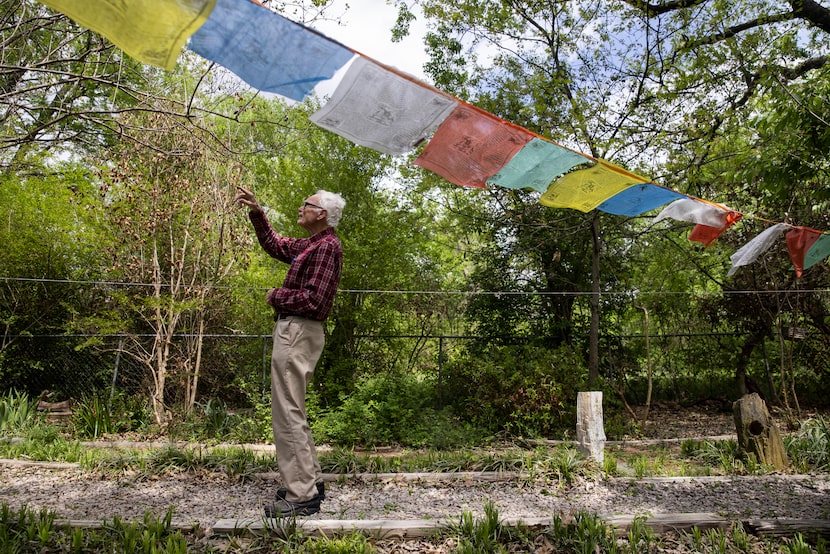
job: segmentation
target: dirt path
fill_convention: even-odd
[[[463,480],[438,482],[364,479],[350,479],[327,483],[327,497],[320,513],[309,518],[326,520],[413,519],[457,519],[464,510],[482,516],[485,502],[493,502],[503,518],[549,517],[555,514],[569,515],[582,510],[603,515],[651,515],[684,512],[706,512],[739,518],[813,518],[830,519],[830,475],[814,476],[769,475],[753,477],[652,478],[648,479],[615,478],[601,481],[583,481],[568,488],[516,478],[503,482],[482,482]],[[59,519],[99,521],[117,516],[130,520],[142,517],[147,510],[162,517],[170,505],[174,507],[174,520],[178,525],[210,528],[219,519],[260,519],[262,514],[261,505],[270,501],[278,484],[274,480],[255,477],[243,482],[233,482],[223,476],[183,474],[153,479],[137,479],[129,474],[105,479],[81,469],[0,463],[0,502],[14,507],[45,508],[55,512]]]

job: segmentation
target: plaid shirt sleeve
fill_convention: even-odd
[[[270,256],[286,263],[291,263],[291,261],[304,247],[304,243],[307,243],[307,239],[298,239],[280,236],[273,229],[264,213],[260,211],[249,211],[249,218],[254,228],[258,241],[265,252]]]

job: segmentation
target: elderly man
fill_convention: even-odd
[[[323,322],[331,311],[342,271],[342,246],[333,229],[339,222],[345,202],[340,195],[322,190],[307,198],[299,209],[297,224],[308,232],[308,238],[291,238],[278,235],[272,228],[264,212],[251,191],[239,186],[236,202],[249,208],[249,216],[261,247],[271,256],[290,265],[282,287],[270,289],[265,300],[274,310],[273,348],[271,365],[272,427],[279,468],[284,487],[277,491],[275,503],[264,506],[267,517],[305,516],[319,512],[325,492],[315,446],[307,420],[305,405],[306,390],[324,347]]]

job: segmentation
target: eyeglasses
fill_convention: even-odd
[[[302,206],[303,209],[310,207],[322,210],[324,210],[324,208],[320,206],[308,202],[304,202]]]

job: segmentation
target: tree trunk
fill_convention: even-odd
[[[760,389],[748,375],[746,370],[752,354],[756,347],[762,343],[768,331],[767,329],[758,329],[751,332],[745,341],[736,361],[736,368],[735,372],[736,384],[739,394],[742,396],[752,393],[761,393]]]
[[[645,405],[646,410],[643,419],[644,421],[648,421],[653,388],[653,370],[651,361],[650,350],[649,316],[647,307],[640,307],[644,312],[644,330],[646,345],[647,369],[647,393]]]
[[[753,457],[758,463],[772,467],[778,470],[786,468],[789,463],[780,432],[771,417],[767,409],[766,404],[758,394],[754,393],[744,396],[733,404],[733,414],[736,427],[740,451],[747,457]]]
[[[600,286],[600,255],[601,249],[599,233],[599,212],[595,211],[592,223],[592,239],[593,243],[592,260],[592,291],[590,307],[591,311],[590,334],[589,338],[588,383],[589,387],[595,383],[599,376],[599,324],[600,312],[599,308]]]

